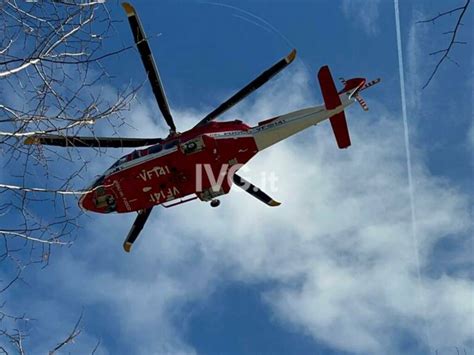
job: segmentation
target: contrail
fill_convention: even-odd
[[[272,31],[284,39],[284,40],[290,47],[294,48],[294,46],[290,40],[280,32],[280,31],[267,21],[261,17],[241,8],[234,6],[222,3],[215,2],[201,1],[200,2],[200,3],[228,8],[235,10],[251,17],[259,21],[265,25]],[[257,23],[252,23],[254,24],[258,26]]]
[[[405,92],[404,68],[402,47],[400,25],[399,4],[399,0],[394,0],[396,32],[399,68],[400,88],[403,121],[406,159],[407,164],[409,195],[410,199],[412,236],[417,273],[418,289],[418,297],[425,314],[425,321],[427,317],[426,305],[423,295],[422,296],[423,290],[421,283],[421,278],[419,252],[419,244],[417,234],[417,225],[415,203],[415,195],[412,175],[411,160],[408,121]],[[431,343],[428,327],[427,323],[425,329],[428,346],[431,354]]]
[[[263,18],[251,12],[235,6],[217,2],[205,1],[199,1],[199,3],[204,4],[215,6],[218,6],[231,9],[241,13],[258,21],[255,21],[246,17],[234,14],[233,16],[240,19],[250,23],[265,30],[270,33],[272,32],[281,37],[287,44],[291,48],[296,48],[294,44],[280,31],[274,26]],[[308,73],[311,73],[310,67],[307,65],[302,56],[298,56],[301,60],[301,61]]]

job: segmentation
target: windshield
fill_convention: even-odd
[[[124,156],[115,162],[109,169],[109,170],[117,167],[128,161],[129,161],[151,154],[160,152],[163,148],[162,144],[158,144],[148,148],[140,150],[136,150]],[[172,141],[173,145],[177,144],[177,141]]]
[[[128,160],[128,155],[127,155],[125,156],[124,156],[118,160],[113,164],[110,166],[109,170],[114,168],[117,167],[122,164]]]

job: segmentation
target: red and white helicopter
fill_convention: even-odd
[[[130,3],[123,3],[135,41],[161,112],[170,129],[170,135],[165,138],[86,137],[55,135],[37,135],[27,138],[25,144],[38,144],[68,147],[146,147],[123,156],[98,178],[81,198],[79,204],[83,209],[100,213],[123,213],[137,211],[138,215],[123,244],[125,251],[129,252],[154,207],[158,205],[170,207],[196,199],[208,202],[214,207],[219,205],[217,197],[228,193],[233,183],[269,206],[276,206],[280,204],[255,186],[238,175],[236,171],[259,152],[307,128],[329,119],[339,148],[347,148],[351,144],[344,112],[345,108],[357,101],[365,111],[368,107],[358,93],[377,83],[380,79],[367,83],[364,78],[341,79],[344,86],[341,90],[337,90],[328,66],[320,67],[318,77],[325,104],[296,111],[259,122],[257,126],[250,126],[239,120],[216,123],[215,119],[257,89],[290,64],[296,57],[295,50],[268,69],[206,116],[191,129],[182,133],[177,132],[151,51],[136,11]],[[207,169],[204,175],[202,169],[203,165]],[[217,182],[215,176],[221,177]]]

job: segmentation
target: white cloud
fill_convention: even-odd
[[[379,18],[379,7],[382,0],[343,0],[342,5],[342,9],[343,13],[349,20],[353,20],[359,23],[367,34],[374,35],[378,33],[378,27],[377,22]]]
[[[278,191],[271,194],[284,204],[277,208],[269,208],[246,194],[231,191],[217,210],[196,202],[168,210],[157,208],[131,255],[122,255],[121,244],[134,217],[130,215],[98,216],[88,227],[79,244],[85,252],[75,259],[66,254],[45,274],[45,282],[67,298],[57,307],[67,309],[68,302],[107,309],[111,317],[103,324],[116,330],[121,342],[139,353],[193,353],[192,344],[187,344],[182,333],[186,323],[186,304],[199,302],[219,286],[222,278],[250,283],[273,281],[276,286],[262,294],[263,299],[272,309],[283,327],[297,329],[334,348],[359,353],[400,353],[396,339],[401,330],[423,343],[428,330],[432,347],[463,346],[472,342],[473,282],[467,278],[444,275],[436,279],[425,273],[431,262],[430,254],[436,243],[451,235],[464,235],[469,227],[467,197],[427,171],[420,152],[413,152],[421,275],[419,282],[411,232],[403,136],[399,120],[382,111],[364,114],[355,107],[348,110],[353,146],[347,150],[338,150],[328,123],[263,152],[249,163],[249,170],[241,175],[258,182],[261,171],[274,171],[278,178]],[[302,93],[306,91],[308,79],[297,73],[281,77],[258,96],[257,100],[240,107],[238,113],[242,118],[255,117],[255,108],[259,108],[258,117],[264,118],[287,111],[295,106],[313,104]],[[136,124],[140,130],[141,115],[135,112]],[[192,121],[192,114],[184,113],[187,123]],[[282,100],[291,91],[294,97],[288,101]]]
[[[279,209],[269,209],[245,195],[236,195],[224,200],[224,208],[218,218],[226,223],[211,224],[202,222],[213,220],[215,214],[199,205],[180,210],[180,220],[191,214],[195,219],[180,227],[178,235],[190,232],[209,248],[209,255],[219,255],[224,263],[232,265],[237,278],[246,281],[275,280],[281,285],[265,295],[265,299],[275,310],[284,324],[288,321],[316,338],[340,349],[365,353],[380,353],[387,349],[396,350],[397,343],[391,342],[398,326],[423,341],[424,323],[433,334],[433,345],[462,344],[469,340],[469,319],[474,315],[469,295],[474,291],[469,280],[448,278],[436,281],[424,275],[419,286],[412,238],[403,146],[399,125],[385,119],[365,125],[367,119],[350,110],[353,145],[349,151],[338,151],[327,128],[316,131],[315,144],[296,144],[290,142],[265,153],[250,165],[254,171],[274,170],[280,178],[280,190],[276,198],[284,202]],[[418,158],[415,174],[419,245],[422,270],[427,265],[429,254],[436,243],[447,235],[467,232],[469,219],[466,201],[459,193],[428,174]],[[440,334],[460,324],[464,327],[449,338]],[[416,300],[420,285],[422,289],[421,301]],[[233,233],[225,232],[230,227]]]

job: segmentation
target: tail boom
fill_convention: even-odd
[[[325,104],[296,111],[259,122],[258,126],[252,127],[250,131],[254,138],[257,148],[260,151],[303,130],[319,123],[329,118],[333,130],[338,147],[342,149],[349,147],[351,143],[349,132],[344,112],[345,108],[357,101],[366,110],[367,106],[363,100],[358,94],[361,91],[381,81],[378,79],[366,84],[365,78],[355,78],[346,80],[342,79],[344,88],[338,92],[328,66],[323,66],[318,73],[318,78]]]

